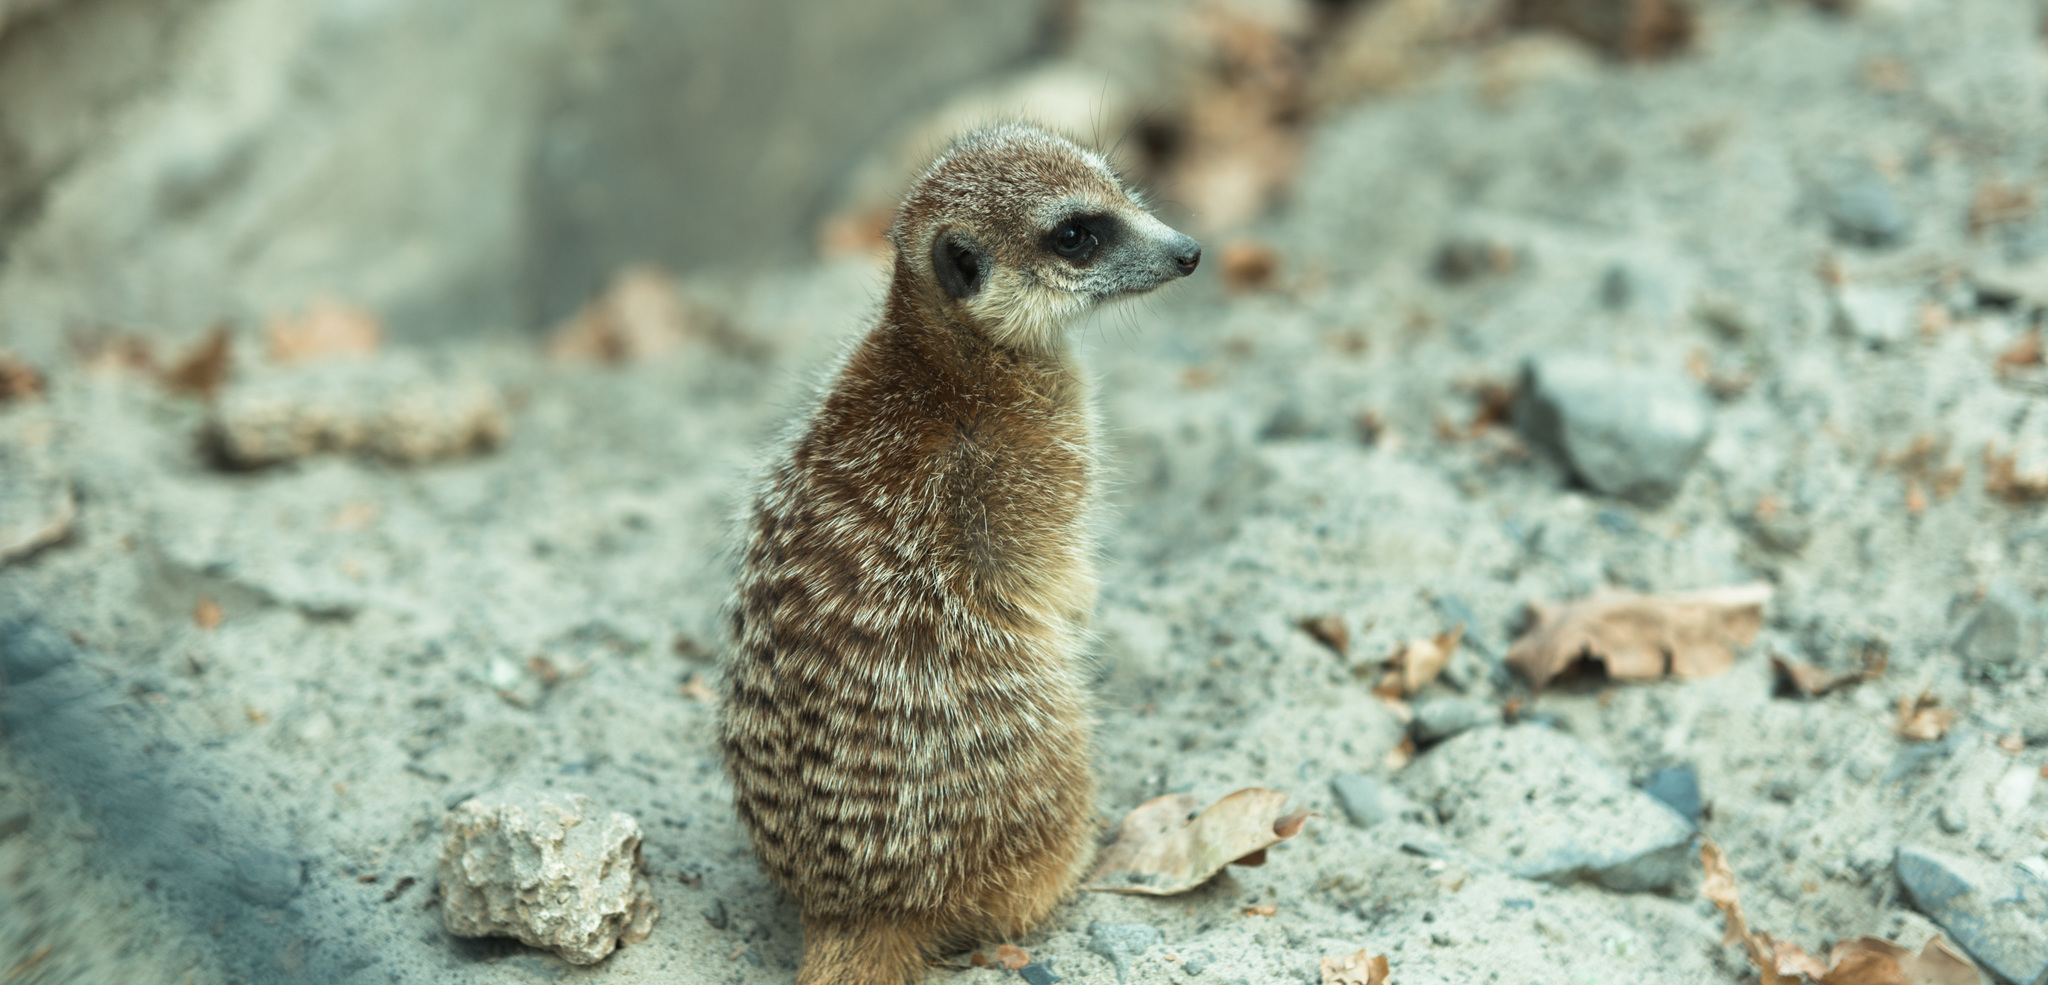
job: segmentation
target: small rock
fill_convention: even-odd
[[[1555,455],[1582,481],[1600,492],[1648,503],[1661,502],[1675,493],[1704,448],[1711,429],[1711,409],[1695,382],[1681,375],[1623,366],[1590,356],[1559,355],[1530,358],[1524,365],[1521,385],[1513,410],[1514,425],[1534,443]]]
[[[2041,607],[2009,581],[1999,579],[1992,583],[1979,607],[1958,637],[1955,648],[1978,670],[2008,668],[2037,653],[2041,643]]]
[[[439,865],[443,920],[451,934],[468,937],[512,936],[531,946],[550,949],[572,964],[587,965],[604,959],[616,946],[645,940],[658,913],[642,863],[640,826],[626,813],[595,814],[585,796],[512,789],[465,800],[443,819],[448,834]]]
[[[481,380],[449,378],[406,358],[390,357],[318,363],[231,386],[221,396],[203,435],[222,465],[233,468],[258,468],[325,452],[358,453],[406,465],[471,455],[500,445],[509,429],[509,416],[496,389]]]
[[[1332,778],[1331,786],[1340,806],[1353,825],[1363,828],[1370,828],[1400,817],[1419,817],[1422,809],[1398,789],[1375,777],[1352,773],[1341,773]]]
[[[1419,743],[1428,744],[1439,742],[1478,726],[1497,723],[1501,718],[1498,709],[1463,698],[1443,697],[1419,701],[1413,708],[1414,717],[1411,727],[1414,737]]]
[[[1660,768],[1653,772],[1645,781],[1642,788],[1645,793],[1663,803],[1695,825],[1702,815],[1703,805],[1695,768],[1689,765]]]
[[[1191,976],[1199,976],[1206,970],[1213,961],[1213,955],[1205,951],[1192,953],[1185,957],[1181,964],[1183,971]]]
[[[714,901],[713,905],[700,911],[709,926],[718,930],[723,930],[727,928],[729,919],[727,909],[722,899]]]
[[[242,856],[235,864],[233,876],[235,892],[250,902],[268,906],[281,906],[299,893],[303,880],[303,866],[298,860],[279,852],[258,848]]]
[[[75,645],[68,639],[34,619],[0,619],[0,685],[20,687],[72,662],[76,657]]]
[[[1163,934],[1157,927],[1140,923],[1109,923],[1097,920],[1091,923],[1088,950],[1109,959],[1115,967],[1119,983],[1125,980],[1132,959],[1141,955],[1149,948],[1163,942]]]
[[[1025,965],[1018,969],[1018,973],[1028,985],[1052,985],[1064,979],[1052,971],[1050,963],[1035,961]]]
[[[1942,926],[1951,937],[1988,969],[2012,982],[2030,985],[2048,976],[2048,882],[2021,866],[1999,866],[1926,848],[1903,846],[1898,849],[1893,868],[1916,908]]]
[[[1967,813],[1958,803],[1952,801],[1941,804],[1937,812],[1937,822],[1943,831],[1950,834],[1961,834],[1967,831],[1969,821]]]
[[[1623,892],[1674,889],[1689,876],[1693,828],[1686,818],[1629,784],[1579,741],[1540,725],[1478,728],[1446,741],[1418,759],[1402,773],[1404,785],[1426,805],[1432,806],[1465,851],[1525,878],[1565,883],[1583,878]]]
[[[1824,205],[1833,236],[1839,241],[1851,245],[1882,247],[1894,245],[1904,239],[1909,227],[1908,220],[1889,182],[1874,171],[1864,169],[1828,189]]]
[[[1912,288],[1889,286],[1845,285],[1837,290],[1833,297],[1833,328],[1840,335],[1859,340],[1872,349],[1891,348],[1911,342],[1918,332],[1919,318],[1918,310],[1919,292]]]

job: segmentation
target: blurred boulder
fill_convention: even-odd
[[[1512,415],[1515,426],[1535,444],[1548,450],[1586,484],[1603,493],[1653,504],[1672,497],[1706,445],[1711,429],[1711,409],[1696,383],[1682,375],[1619,365],[1600,358],[1571,355],[1550,355],[1527,359]]]

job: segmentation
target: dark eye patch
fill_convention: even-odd
[[[1044,238],[1042,246],[1048,252],[1061,257],[1078,266],[1085,266],[1103,249],[1113,245],[1123,236],[1122,222],[1115,215],[1104,213],[1083,213],[1071,216],[1054,225]]]

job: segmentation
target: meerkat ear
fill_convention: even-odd
[[[939,282],[948,295],[956,299],[963,299],[973,296],[985,282],[991,265],[989,256],[970,235],[961,230],[948,230],[935,238],[932,249],[932,263]]]

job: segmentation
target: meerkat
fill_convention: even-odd
[[[1087,700],[1080,665],[1096,588],[1086,527],[1094,462],[1088,399],[1063,333],[1070,320],[1099,304],[1148,292],[1196,270],[1201,246],[1150,215],[1103,157],[1037,128],[1006,124],[964,136],[915,180],[888,233],[896,255],[879,323],[862,338],[753,501],[732,612],[734,645],[724,681],[720,738],[739,814],[770,877],[800,905],[804,938],[798,985],[896,985],[915,980],[928,960],[977,941],[1018,938],[1040,923],[1081,878],[1096,846]]]

